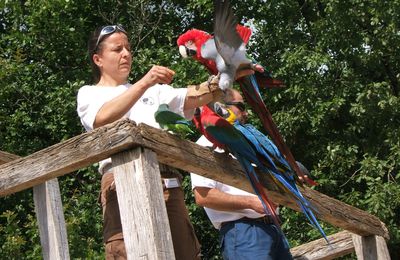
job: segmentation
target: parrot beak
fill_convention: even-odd
[[[186,52],[187,47],[183,45],[180,45],[179,48],[179,52],[183,58],[187,58],[188,57],[187,50]]]
[[[192,56],[196,55],[196,50],[190,49],[183,45],[180,45],[179,47],[179,51],[182,57],[185,58],[189,58],[187,57]]]

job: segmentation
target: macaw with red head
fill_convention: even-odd
[[[179,51],[183,58],[191,57],[194,58],[207,68],[211,74],[216,75],[219,71],[217,67],[216,63],[214,59],[207,58],[211,53],[215,54],[216,47],[214,47],[212,51],[208,50],[207,47],[215,45],[214,37],[210,34],[204,31],[196,29],[191,29],[183,34],[177,39],[177,43],[179,47]],[[242,39],[245,44],[247,44],[251,34],[250,28],[243,26],[238,24],[236,28]]]
[[[251,35],[251,29],[237,23],[232,9],[228,0],[222,1],[215,0],[214,3],[215,10],[214,35],[208,33],[197,29],[191,29],[178,37],[177,42],[181,54],[184,58],[188,57],[192,57],[206,67],[210,73],[215,75],[220,73],[220,88],[225,89],[232,86],[235,76],[236,71],[241,68],[252,67],[252,62],[247,58],[245,47],[249,40]],[[259,86],[271,88],[274,87],[281,87],[284,85],[282,81],[272,78],[271,74],[266,70],[262,72],[255,71],[255,75],[250,75],[236,80],[239,84],[243,94],[247,102],[259,117],[265,130],[272,139],[280,151],[285,157],[290,165],[301,179],[311,185],[316,185],[316,182],[304,175],[298,166],[290,150],[283,140],[269,110],[266,107],[259,90]]]
[[[231,110],[216,102],[197,109],[193,120],[196,126],[214,146],[221,148],[230,153],[237,159],[263,205],[265,214],[270,215],[277,227],[280,227],[280,221],[275,211],[276,205],[270,200],[265,191],[254,168],[258,168],[261,174],[268,174],[281,191],[290,196],[295,200],[311,224],[318,230],[329,244],[327,237],[314,214],[312,205],[302,194],[296,185],[298,179],[285,159],[268,137],[264,135],[253,126],[249,124],[240,124]],[[299,166],[302,165],[296,162]]]

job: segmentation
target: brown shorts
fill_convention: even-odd
[[[195,234],[194,229],[189,219],[188,212],[184,200],[184,195],[182,187],[166,189],[164,186],[164,194],[172,237],[175,255],[176,259],[181,260],[200,259],[200,245]],[[123,238],[120,216],[113,173],[109,172],[103,175],[101,183],[101,191],[100,198],[103,211],[103,217],[104,221],[103,228],[103,235],[106,246],[106,259],[125,259],[119,257],[120,252],[124,252],[126,257],[125,249],[121,250],[120,242]],[[182,181],[182,177],[174,172],[162,172],[162,177],[169,178],[178,178]],[[117,252],[112,252],[114,248]],[[119,246],[111,246],[116,244]]]
[[[118,239],[109,242],[105,244],[105,253],[106,251],[105,259],[108,260],[123,260],[127,259],[127,255],[125,249],[125,247],[123,239]]]

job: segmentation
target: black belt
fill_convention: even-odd
[[[234,222],[255,222],[267,224],[272,224],[274,223],[272,217],[268,215],[265,215],[265,216],[258,218],[252,218],[244,217],[233,221],[223,222],[221,223],[221,227],[227,224]]]

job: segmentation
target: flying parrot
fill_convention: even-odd
[[[196,134],[195,133],[191,128],[194,124],[180,115],[170,110],[168,105],[166,104],[160,104],[157,110],[154,115],[156,122],[159,123],[160,127],[165,130],[174,132],[175,133],[184,138],[188,137],[190,135]]]
[[[237,68],[252,66],[251,59],[244,58],[246,54],[245,46],[249,41],[251,34],[251,29],[247,27],[237,24],[235,16],[228,0],[222,1],[214,0],[214,36],[197,29],[193,29],[186,32],[178,37],[177,42],[180,53],[184,58],[190,56],[206,67],[211,74],[221,74],[220,83],[220,87],[223,89],[232,85],[235,73]],[[265,105],[259,90],[259,85],[265,87],[280,87],[284,85],[280,80],[273,79],[269,72],[266,70],[262,73],[255,71],[254,75],[247,76],[237,80],[245,97],[246,100],[259,117],[265,130],[275,143],[280,151],[286,158],[289,164],[302,179],[307,181],[312,186],[317,184],[309,178],[306,178],[299,168],[290,150],[285,143],[276,125],[273,120],[270,112]],[[230,80],[225,80],[226,76]]]
[[[230,109],[216,108],[219,103],[215,103],[210,109],[210,105],[204,106],[195,113],[194,122],[199,129],[214,145],[232,153],[236,157],[249,179],[255,192],[263,203],[266,214],[270,214],[273,218],[276,225],[279,226],[279,220],[273,209],[274,207],[264,191],[253,166],[253,163],[263,174],[269,174],[278,187],[284,192],[292,197],[297,203],[311,224],[318,230],[328,243],[329,242],[324,232],[314,214],[312,206],[299,190],[296,185],[297,177],[285,159],[270,139],[259,131],[253,126],[249,124],[242,125],[236,120],[233,124],[228,122],[225,118],[232,118]]]

